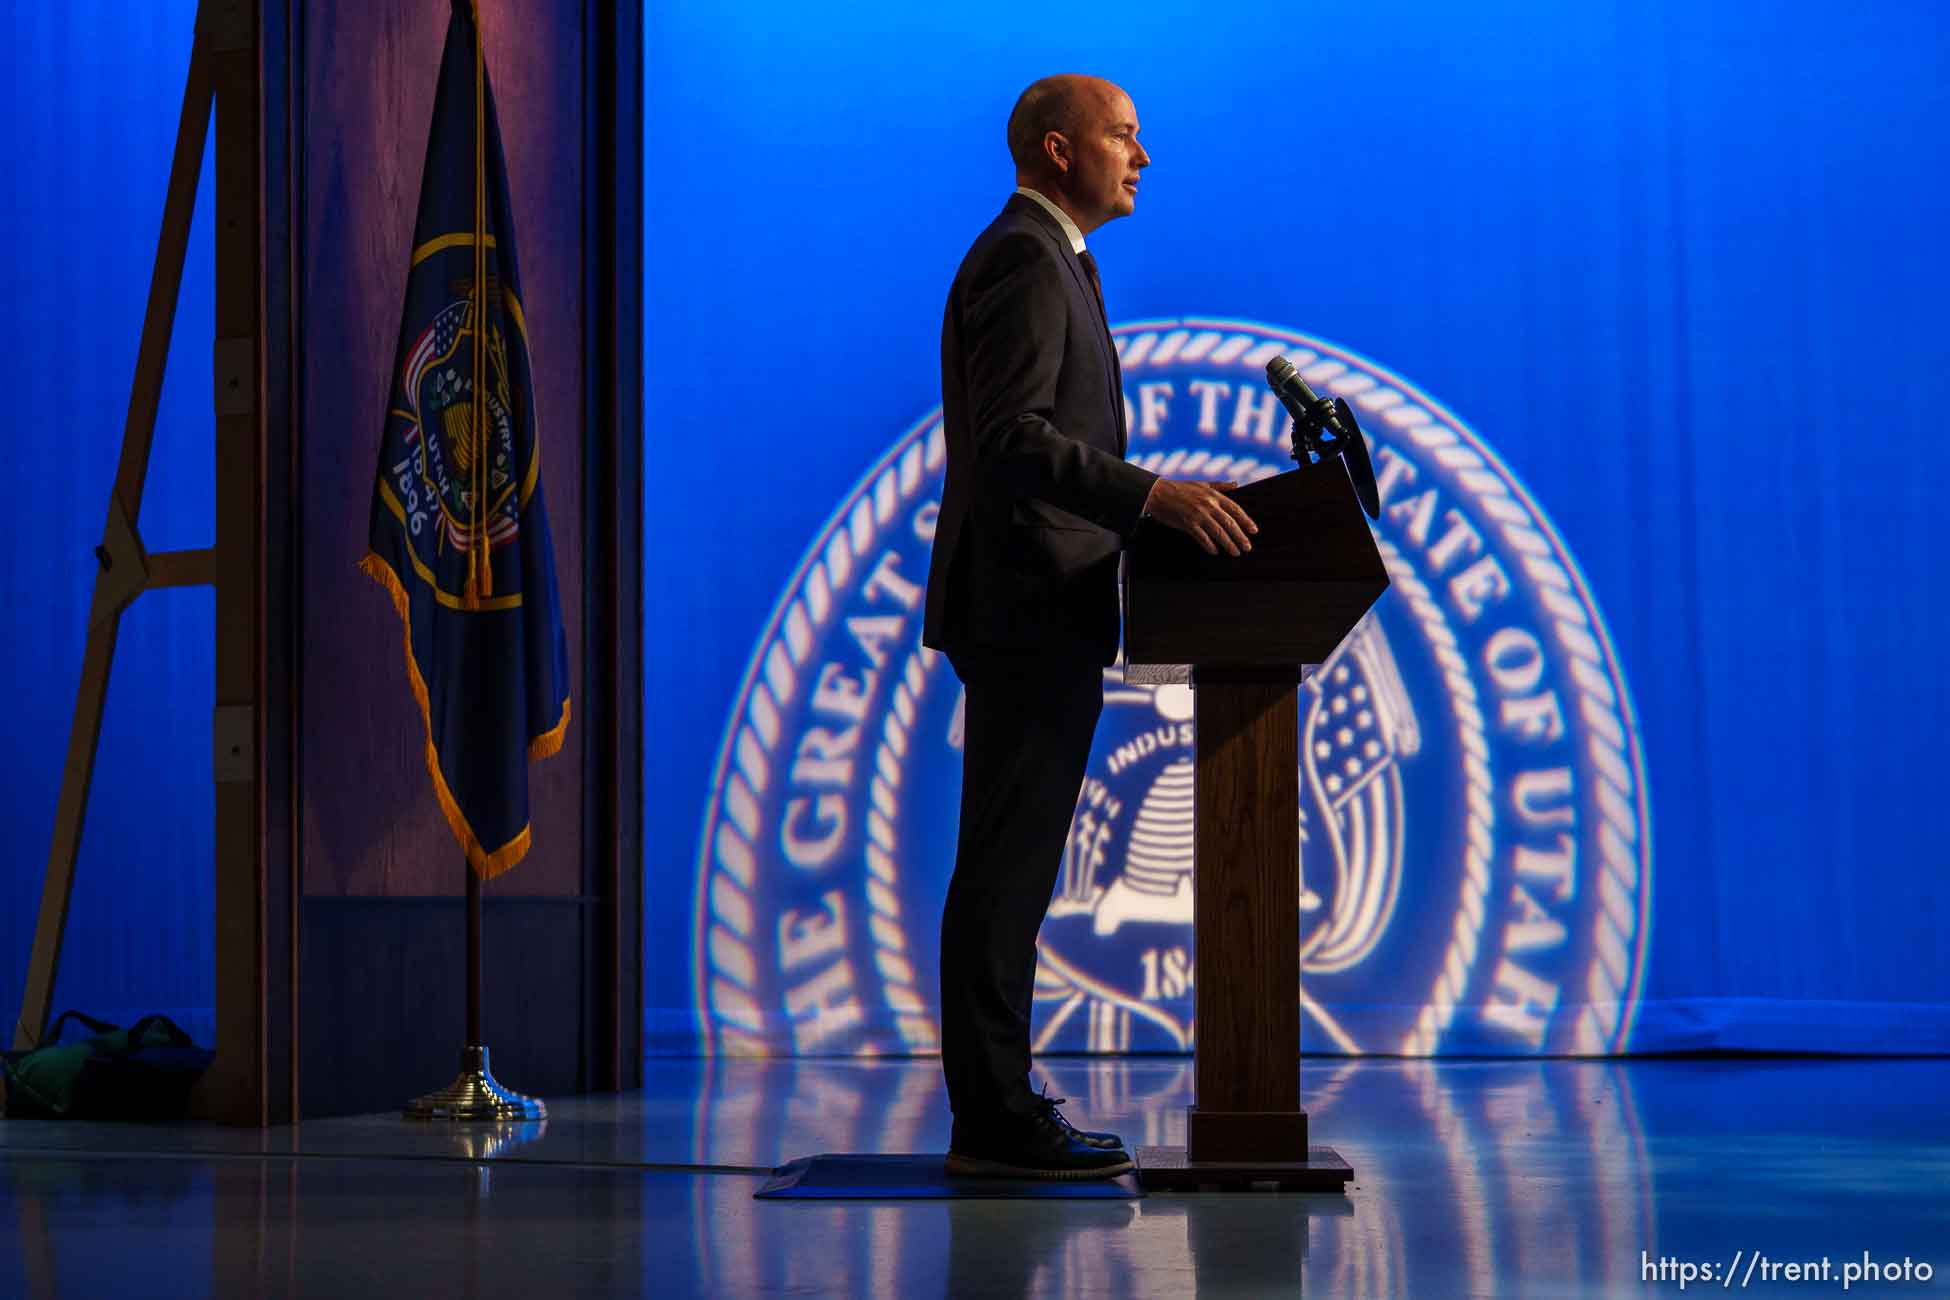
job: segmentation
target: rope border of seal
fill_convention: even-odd
[[[1315,338],[1254,323],[1190,319],[1125,324],[1114,331],[1127,369],[1204,361],[1263,364],[1287,342],[1316,352],[1302,367],[1308,378],[1380,418],[1452,472],[1484,514],[1495,521],[1552,616],[1559,645],[1571,656],[1581,716],[1591,731],[1587,754],[1599,776],[1600,905],[1596,913],[1596,963],[1574,1040],[1579,1052],[1617,1050],[1629,1036],[1630,986],[1643,976],[1629,949],[1644,940],[1648,893],[1639,855],[1650,856],[1650,832],[1637,725],[1609,642],[1580,573],[1541,512],[1467,427],[1432,401],[1414,402],[1351,364],[1413,389],[1380,365]],[[711,1013],[703,1018],[708,1050],[720,1038],[730,1051],[764,1051],[765,1017],[750,994],[755,979],[752,892],[759,818],[756,798],[768,782],[768,755],[779,739],[779,708],[790,701],[817,627],[831,614],[833,596],[880,531],[945,456],[938,409],[911,428],[860,480],[820,531],[826,546],[809,551],[773,612],[747,666],[743,721],[725,732],[700,839],[709,838],[710,851],[700,855],[701,875],[709,872],[710,925],[695,958],[694,988],[709,994]],[[904,666],[878,743],[869,791],[868,898],[878,966],[904,1039],[913,1047],[934,1041],[934,1029],[914,988],[895,892],[893,812],[912,709],[935,654],[917,647]],[[1439,997],[1403,1045],[1408,1054],[1429,1054],[1452,1018],[1462,985],[1455,974],[1477,857],[1487,854],[1487,833],[1477,834],[1478,781],[1471,772],[1471,867],[1465,882],[1465,908],[1438,982]],[[1243,473],[1259,462],[1200,451],[1165,453],[1157,472]],[[1482,924],[1481,891],[1474,926]]]

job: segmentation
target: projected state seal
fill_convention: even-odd
[[[1300,1003],[1307,1050],[1350,1053],[1609,1053],[1628,1045],[1646,950],[1652,847],[1644,766],[1627,688],[1592,595],[1545,513],[1474,431],[1398,375],[1316,337],[1235,320],[1175,319],[1117,327],[1135,462],[1166,476],[1249,481],[1291,469],[1291,424],[1263,381],[1266,361],[1286,354],[1316,390],[1351,402],[1368,435],[1384,507],[1373,528],[1393,585],[1325,666],[1300,687]],[[696,993],[713,1052],[871,1054],[935,1051],[940,911],[953,864],[960,776],[961,687],[945,658],[920,645],[926,571],[946,460],[938,410],[897,438],[813,539],[758,642],[724,736],[698,853]],[[1033,1042],[1038,1051],[1183,1051],[1193,1045],[1193,757],[1197,693],[1188,686],[1129,686],[1119,666],[1106,671],[1104,713],[1040,941]]]

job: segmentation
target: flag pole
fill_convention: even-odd
[[[465,1037],[459,1075],[447,1087],[413,1100],[404,1108],[404,1118],[472,1122],[532,1121],[546,1118],[544,1103],[501,1086],[492,1075],[482,1027],[481,880],[473,862],[464,858],[465,896]],[[491,592],[490,549],[486,468],[489,444],[485,389],[485,358],[489,334],[486,264],[486,110],[484,51],[476,0],[467,0],[475,47],[475,184],[473,232],[474,270],[470,309],[473,362],[471,438],[478,439],[478,449],[473,459],[475,516],[470,523],[470,572],[465,590],[471,608]]]
[[[444,1088],[414,1099],[403,1110],[406,1119],[470,1122],[520,1122],[546,1119],[546,1107],[542,1100],[514,1092],[499,1083],[492,1075],[482,1028],[481,881],[471,862],[463,861],[465,892],[465,948],[466,1032],[458,1076]]]
[[[484,1043],[482,1024],[481,887],[479,875],[468,862],[462,861],[465,880],[466,941],[465,946],[466,978],[466,1044],[477,1045]]]

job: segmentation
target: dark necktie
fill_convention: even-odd
[[[1079,260],[1085,271],[1096,296],[1100,312],[1104,310],[1101,282],[1096,261],[1087,247],[1078,254]]]
[[[1114,344],[1108,333],[1108,322],[1097,265],[1091,252],[1087,248],[1078,253],[1079,261],[1085,271],[1096,297],[1101,320],[1106,330],[1105,339],[1112,365],[1112,397],[1116,418],[1120,455],[1124,451],[1127,438],[1125,426],[1121,381],[1121,368]]]

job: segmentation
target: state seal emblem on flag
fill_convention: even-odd
[[[387,592],[402,623],[407,673],[422,724],[427,768],[439,806],[475,873],[491,878],[519,862],[530,847],[527,763],[559,752],[569,723],[569,667],[540,468],[540,441],[504,157],[484,59],[470,6],[455,4],[440,70],[407,280],[399,343],[371,508],[368,552],[359,566]]]

